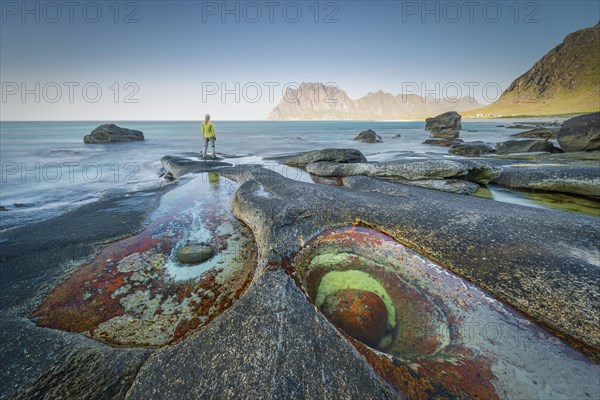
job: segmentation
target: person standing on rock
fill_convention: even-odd
[[[213,159],[216,159],[216,155],[215,146],[216,136],[213,124],[210,121],[210,115],[206,113],[204,123],[202,123],[202,133],[204,140],[204,148],[203,159],[206,159],[208,146],[210,141],[212,145],[212,153]]]

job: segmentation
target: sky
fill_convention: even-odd
[[[2,1],[0,33],[0,75],[2,86],[0,120],[83,120],[106,121],[133,120],[199,120],[208,112],[216,120],[262,120],[280,100],[286,87],[293,87],[301,82],[323,82],[337,86],[354,99],[379,90],[394,94],[405,93],[441,97],[470,94],[483,103],[494,101],[508,85],[571,32],[595,25],[600,19],[600,1],[255,1],[71,1]]]

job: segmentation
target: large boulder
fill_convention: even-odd
[[[105,143],[120,142],[143,141],[144,137],[141,131],[122,128],[114,124],[105,124],[99,126],[92,131],[91,134],[84,136],[83,140],[85,144]]]
[[[454,111],[450,111],[439,115],[435,117],[426,119],[425,130],[431,131],[431,136],[435,138],[457,138],[459,134],[459,130],[462,128],[461,121],[461,115]]]
[[[597,112],[572,118],[564,122],[558,135],[558,141],[562,149],[566,152],[584,151],[595,150],[600,150],[600,112]]]
[[[315,162],[324,161],[342,163],[367,162],[366,158],[359,150],[353,149],[343,149],[329,148],[327,149],[317,150],[289,157],[282,160],[282,163],[290,166],[299,167],[304,167],[308,164]]]
[[[368,128],[368,130],[362,132],[354,138],[354,140],[366,143],[374,143],[383,142],[383,139],[372,130]]]
[[[515,153],[538,152],[553,152],[554,147],[552,143],[546,140],[537,140],[534,139],[530,140],[512,140],[500,143],[499,142],[495,151],[499,154],[511,154]]]
[[[495,153],[496,150],[495,147],[490,144],[479,141],[473,141],[451,146],[449,150],[449,154],[470,157],[478,157],[482,155],[487,154]]]

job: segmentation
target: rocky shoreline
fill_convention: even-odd
[[[221,397],[259,398],[300,397],[338,398],[342,397],[427,399],[433,396],[496,398],[537,397],[540,383],[547,397],[600,396],[597,384],[600,319],[598,312],[600,217],[499,202],[477,196],[488,184],[595,198],[600,197],[597,151],[563,153],[537,152],[476,157],[439,157],[373,162],[356,149],[324,149],[275,159],[283,164],[308,171],[314,183],[290,179],[259,165],[232,165],[231,160],[200,161],[195,153],[163,156],[163,178],[174,182],[159,190],[103,200],[49,220],[2,233],[2,312],[4,366],[0,398],[57,398],[66,397],[121,399]],[[378,322],[377,331],[364,335],[353,316],[367,303]],[[211,252],[178,265],[177,250],[190,243]],[[512,378],[526,370],[531,379]],[[461,129],[456,119],[450,129]]]

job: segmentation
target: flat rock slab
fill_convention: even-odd
[[[224,166],[231,166],[231,164],[229,163],[216,160],[211,160],[210,157],[206,160],[199,161],[184,157],[167,155],[161,158],[161,162],[166,172],[171,174],[174,178],[178,178],[189,173],[200,173],[213,172]]]
[[[246,171],[238,167],[224,169],[222,173],[242,183],[232,201],[233,212],[253,230],[258,246],[263,249],[263,256],[277,259],[298,249],[301,243],[325,227],[362,221],[368,226],[375,227],[428,258],[475,283],[499,299],[524,312],[536,321],[574,342],[596,349],[600,348],[600,317],[597,307],[600,283],[600,272],[597,245],[600,241],[600,218],[521,206],[468,196],[463,196],[392,183],[369,177],[355,176],[342,178],[346,187],[325,186],[293,181],[266,169],[249,167]]]
[[[600,197],[600,167],[590,166],[558,165],[542,165],[529,164],[517,165],[519,164],[508,167],[504,167],[502,174],[494,180],[494,183],[511,188],[557,192],[588,196]]]

